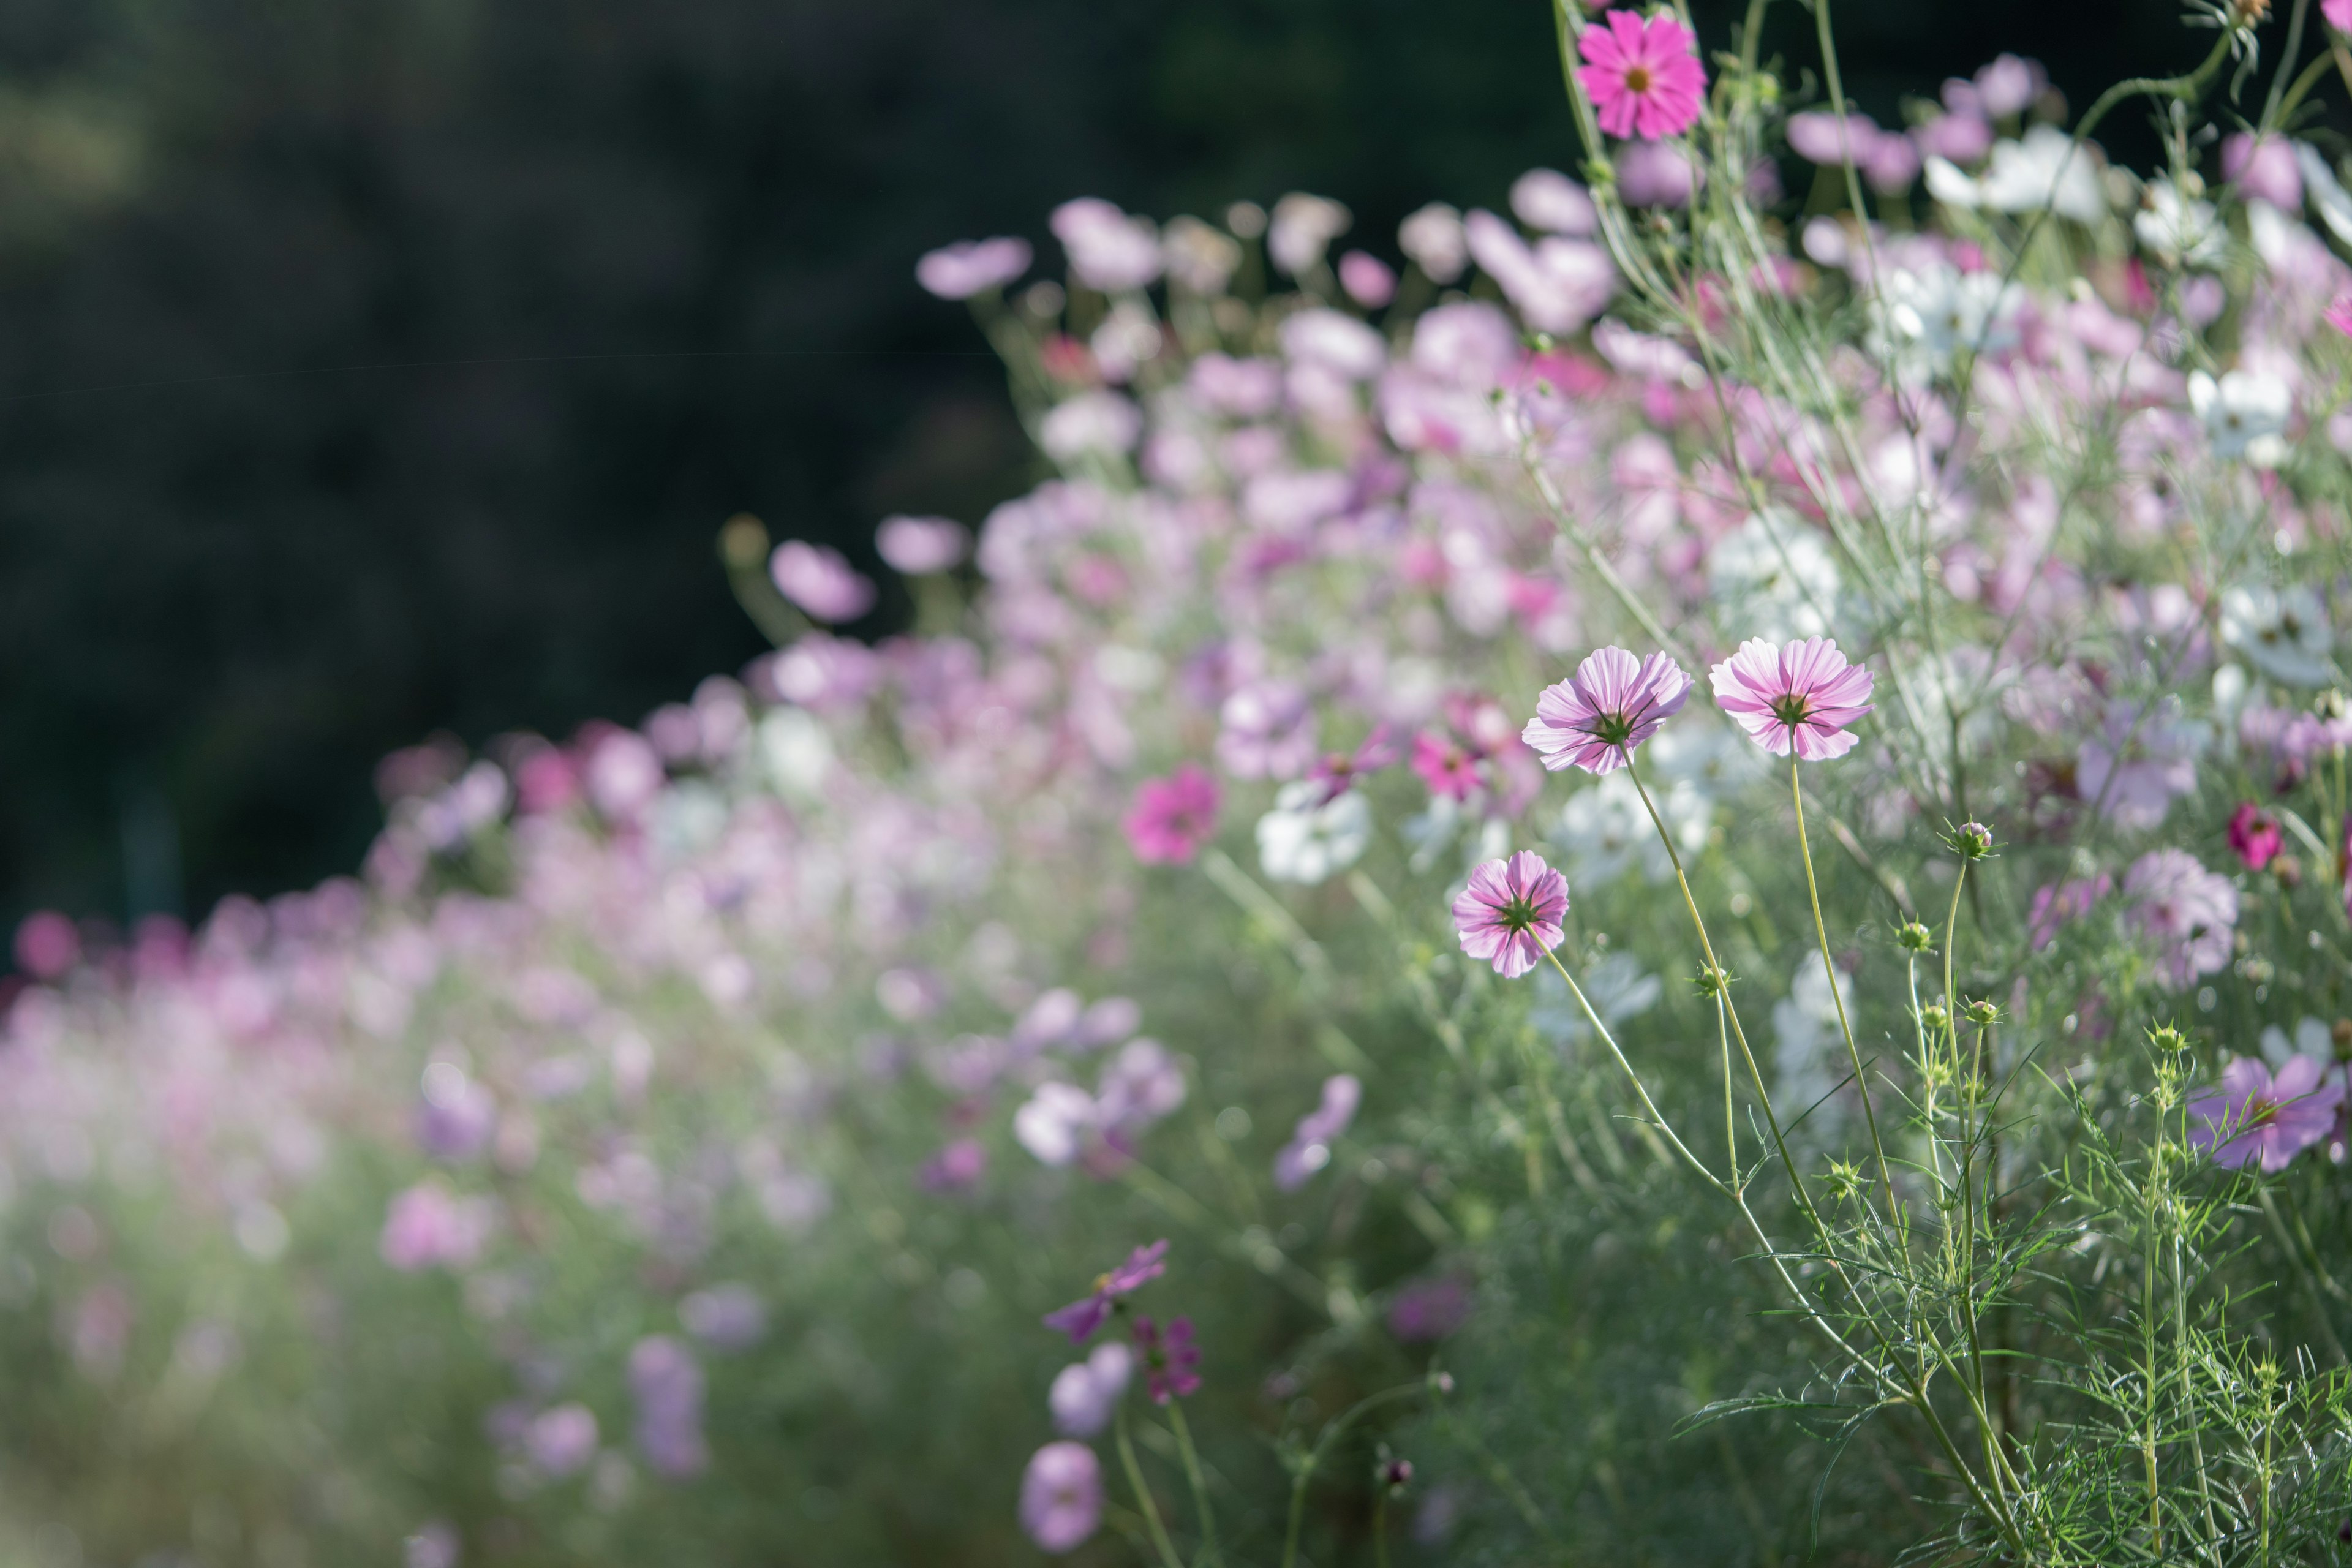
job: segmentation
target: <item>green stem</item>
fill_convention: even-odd
[[[1222,1553],[1205,1480],[1180,1401],[1171,1399],[1167,1408],[1200,1520],[1205,1562],[1213,1564],[1222,1563]]]
[[[1881,1138],[1864,1068],[1837,981],[1837,974],[1831,956],[1804,818],[1800,763],[1792,752],[1790,762],[1792,795],[1801,854],[1824,972],[1843,1036],[1848,1048],[1883,1184],[1889,1224],[1900,1227],[1901,1217],[1891,1179],[1891,1168]]]
[[[1115,1419],[1115,1444],[1129,1483],[1136,1495],[1151,1539],[1164,1568],[1185,1568],[1168,1534],[1149,1489],[1146,1485],[1131,1443],[1124,1401],[1118,1405]]]

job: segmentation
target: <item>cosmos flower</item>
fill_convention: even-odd
[[[1128,841],[1138,860],[1145,864],[1189,864],[1202,847],[1214,838],[1221,793],[1213,777],[1196,764],[1185,763],[1166,778],[1148,780],[1138,788],[1135,799],[1122,824]]]
[[[1558,771],[1572,765],[1592,773],[1606,773],[1629,763],[1631,752],[1655,733],[1665,720],[1680,710],[1693,681],[1672,658],[1660,652],[1643,661],[1625,649],[1610,646],[1587,656],[1571,677],[1547,689],[1538,699],[1537,715],[1522,731],[1525,743],[1540,754],[1548,770]]]
[[[963,300],[997,289],[1021,276],[1030,266],[1033,252],[1028,243],[1016,237],[1001,237],[979,241],[961,241],[928,253],[917,264],[916,276],[920,286],[939,299]]]
[[[1467,887],[1454,900],[1452,910],[1463,950],[1472,958],[1491,962],[1496,973],[1508,979],[1523,975],[1563,939],[1562,919],[1570,903],[1567,880],[1533,851],[1520,851],[1508,858],[1487,861],[1472,870]]]
[[[1098,1278],[1090,1295],[1045,1317],[1045,1325],[1067,1333],[1074,1343],[1081,1343],[1090,1337],[1111,1313],[1113,1303],[1166,1271],[1165,1258],[1171,1244],[1164,1238],[1150,1245],[1135,1248],[1124,1263]]]
[[[1351,1122],[1361,1100],[1361,1082],[1351,1074],[1340,1074],[1326,1079],[1318,1108],[1300,1119],[1289,1142],[1277,1152],[1274,1163],[1274,1181],[1279,1191],[1296,1191],[1330,1161],[1330,1146]]]
[[[1112,1340],[1096,1347],[1086,1360],[1071,1363],[1056,1375],[1048,1391],[1048,1405],[1058,1431],[1069,1436],[1090,1436],[1100,1433],[1110,1422],[1118,1400],[1130,1382],[1135,1356],[1128,1345]]]
[[[1190,1319],[1181,1316],[1172,1320],[1163,1331],[1150,1317],[1139,1315],[1133,1326],[1133,1336],[1143,1355],[1146,1370],[1146,1389],[1154,1402],[1165,1406],[1174,1398],[1187,1396],[1199,1389],[1202,1380],[1196,1370],[1202,1356]]]
[[[1843,756],[1859,740],[1847,727],[1872,710],[1873,678],[1865,668],[1850,665],[1833,641],[1816,637],[1782,646],[1750,638],[1729,659],[1712,667],[1711,679],[1718,704],[1760,746],[1773,754],[1821,762]]]
[[[872,583],[856,571],[836,550],[793,539],[777,547],[770,562],[771,575],[781,594],[816,620],[836,624],[856,620],[873,607],[877,594]]]
[[[2227,831],[2229,846],[2249,870],[2263,870],[2284,847],[2284,835],[2278,820],[2251,801],[2241,803],[2231,816]]]
[[[2239,1057],[2224,1068],[2221,1089],[2190,1101],[2191,1145],[2211,1153],[2217,1163],[2239,1169],[2257,1162],[2265,1173],[2282,1171],[2300,1152],[2324,1140],[2332,1129],[2345,1093],[2341,1084],[2321,1084],[2323,1064],[2309,1056],[2296,1056],[2273,1075],[2261,1058]]]
[[[1643,20],[1624,10],[1616,10],[1585,30],[1578,45],[1585,62],[1577,74],[1593,102],[1600,128],[1610,135],[1654,140],[1686,131],[1698,118],[1706,74],[1694,52],[1695,38],[1672,15],[1660,14]]]
[[[1040,1548],[1052,1553],[1068,1552],[1091,1537],[1098,1527],[1104,1500],[1098,1458],[1088,1447],[1075,1441],[1060,1440],[1045,1445],[1033,1456],[1023,1476],[1019,1512],[1023,1529]]]
[[[2161,848],[2143,856],[2128,871],[2122,889],[2126,896],[2137,900],[2132,920],[2158,946],[2158,973],[2164,983],[2175,989],[2184,988],[2199,976],[2221,970],[2229,963],[2239,906],[2238,891],[2229,879],[2205,868],[2191,854],[2177,848]]]

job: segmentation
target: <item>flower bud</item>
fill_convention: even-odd
[[[1929,1032],[1940,1032],[1946,1028],[1949,1020],[1946,1010],[1940,1004],[1929,1003],[1921,1009],[1921,1020]]]
[[[1972,821],[1962,825],[1956,831],[1951,842],[1953,849],[1967,860],[1979,860],[1990,854],[1994,843],[1991,830],[1983,824]]]
[[[2335,1057],[2340,1061],[2352,1060],[2352,1017],[2338,1017],[2332,1026],[2331,1037]]]
[[[1931,942],[1931,932],[1922,922],[1913,921],[1906,923],[1897,931],[1898,944],[1906,952],[1923,952],[1928,950]]]
[[[1991,1000],[1979,998],[1968,1003],[1962,1011],[1968,1022],[1980,1026],[1989,1026],[1998,1020],[1999,1009]]]
[[[1415,1469],[1409,1460],[1399,1458],[1387,1458],[1379,1465],[1376,1471],[1376,1481],[1392,1496],[1400,1494],[1411,1484]]]
[[[2151,1047],[2158,1050],[2171,1053],[2179,1053],[2189,1048],[2189,1041],[2180,1031],[2168,1023],[2148,1030],[2148,1040]]]

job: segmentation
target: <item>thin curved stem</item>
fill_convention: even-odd
[[[1824,973],[1854,1072],[1856,1087],[1862,1098],[1867,1125],[1881,1175],[1890,1225],[1901,1226],[1901,1217],[1892,1183],[1890,1164],[1883,1144],[1863,1066],[1832,963],[1804,819],[1800,761],[1792,753],[1790,761],[1792,793],[1801,855]]]
[[[1131,1442],[1124,1401],[1118,1405],[1115,1419],[1115,1444],[1129,1483],[1136,1495],[1150,1534],[1164,1568],[1185,1568],[1176,1552],[1141,1473]]]

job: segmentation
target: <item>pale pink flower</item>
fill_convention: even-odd
[[[916,275],[920,286],[938,298],[961,300],[1002,286],[1025,273],[1032,260],[1032,247],[1021,238],[1002,237],[980,241],[961,241],[927,254],[917,263]]]
[[[1300,1119],[1288,1143],[1277,1152],[1274,1163],[1274,1179],[1278,1190],[1294,1192],[1330,1162],[1330,1146],[1351,1123],[1361,1100],[1361,1081],[1350,1074],[1338,1074],[1325,1080],[1318,1108]]]
[[[1092,1449],[1079,1442],[1060,1440],[1045,1445],[1033,1456],[1023,1476],[1019,1514],[1024,1530],[1038,1546],[1048,1552],[1062,1553],[1074,1550],[1093,1535],[1100,1523],[1103,1498],[1099,1462]]]
[[[2324,318],[2330,326],[2348,337],[2352,337],[2352,293],[2335,299],[2324,312]],[[2346,0],[2347,5],[2352,5],[2352,0]]]
[[[780,593],[816,620],[833,623],[854,621],[866,613],[876,602],[874,584],[856,571],[836,550],[793,539],[780,545],[771,558],[771,575]]]
[[[1706,74],[1693,51],[1696,39],[1672,16],[1661,14],[1643,20],[1619,9],[1586,29],[1578,46],[1585,62],[1577,74],[1593,102],[1601,130],[1612,135],[1653,140],[1684,132],[1698,118]]]
[[[1693,680],[1671,657],[1660,652],[1642,660],[1622,647],[1608,647],[1588,655],[1571,677],[1549,688],[1539,696],[1537,715],[1523,730],[1523,742],[1542,756],[1546,768],[1556,772],[1573,765],[1597,775],[1627,765],[1631,752],[1654,734],[1664,721],[1681,710]]]
[[[428,1180],[402,1192],[392,1200],[379,1242],[380,1256],[393,1268],[408,1273],[436,1267],[463,1268],[475,1261],[487,1243],[491,1225],[490,1206],[479,1198],[459,1198],[440,1182]]]
[[[1090,1295],[1044,1317],[1045,1325],[1067,1333],[1074,1343],[1082,1343],[1096,1331],[1110,1314],[1115,1301],[1166,1272],[1165,1258],[1171,1244],[1164,1238],[1146,1247],[1134,1247],[1126,1262],[1098,1278]]]
[[[2102,872],[2095,879],[2073,879],[2038,888],[2032,899],[2028,923],[2030,942],[2034,952],[2044,950],[2054,939],[2061,926],[2084,916],[2113,887],[2112,878]]]
[[[2322,0],[2321,9],[2323,16],[2329,25],[2340,32],[2352,32],[2352,0]]]
[[[1711,681],[1719,706],[1760,746],[1776,755],[1794,754],[1808,762],[1843,757],[1859,740],[1847,727],[1872,710],[1873,678],[1864,667],[1850,665],[1833,640],[1815,637],[1783,646],[1750,638],[1728,659],[1711,668]]]
[[[1214,837],[1222,793],[1213,778],[1200,766],[1186,763],[1168,777],[1143,782],[1122,825],[1133,854],[1144,864],[1189,864],[1200,849]]]
[[[1566,879],[1532,851],[1520,851],[1507,859],[1486,861],[1474,869],[1465,890],[1451,908],[1463,950],[1474,959],[1491,962],[1496,973],[1509,979],[1523,975],[1563,939],[1562,921],[1570,901]]]
[[[2194,1126],[2189,1138],[2193,1147],[2210,1152],[2218,1164],[2238,1168],[2258,1162],[2265,1173],[2281,1171],[2302,1151],[2324,1140],[2333,1128],[2346,1091],[2340,1084],[2321,1084],[2322,1064],[2314,1058],[2298,1055],[2280,1069],[2275,1079],[2259,1058],[2241,1056],[2224,1068],[2221,1089],[2192,1100],[2188,1109]]]
[[[971,552],[971,531],[960,523],[946,518],[902,516],[887,517],[877,529],[877,548],[883,560],[896,570],[911,577],[943,573],[962,563]]]
[[[2174,989],[2185,988],[2199,976],[2226,968],[2232,952],[2234,927],[2240,906],[2238,890],[2229,879],[2205,868],[2191,854],[2177,848],[2161,848],[2143,856],[2127,872],[2122,890],[2137,901],[2132,920],[2157,944],[2158,978]]]
[[[70,918],[56,910],[42,910],[26,916],[16,930],[13,949],[19,970],[36,980],[53,980],[67,973],[80,957],[81,944],[79,931]]]
[[[1352,300],[1370,310],[1388,306],[1395,294],[1396,274],[1384,263],[1362,250],[1349,250],[1339,258],[1338,276],[1342,288]]]
[[[2221,171],[2245,198],[2263,200],[2284,212],[2300,211],[2303,199],[2303,181],[2293,144],[2282,136],[2257,137],[2243,131],[2223,140],[2221,150]]]

